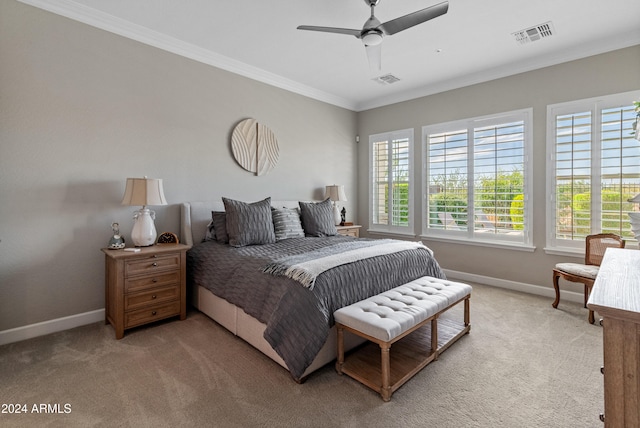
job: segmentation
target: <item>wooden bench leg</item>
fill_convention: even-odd
[[[341,375],[343,374],[342,369],[344,362],[344,330],[340,324],[336,324],[337,338],[337,358],[335,367],[337,372]]]
[[[381,396],[384,401],[389,401],[391,397],[390,374],[390,347],[388,343],[380,344],[381,352],[381,370],[382,384],[380,392]]]
[[[438,360],[438,343],[437,322],[437,316],[435,316],[431,321],[431,354],[435,354],[434,360]]]
[[[470,324],[470,297],[467,297],[464,302],[464,323],[465,327],[469,326]]]

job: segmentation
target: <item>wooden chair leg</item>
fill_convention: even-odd
[[[553,284],[555,292],[555,299],[552,305],[553,308],[557,308],[560,300],[559,281],[559,279],[560,275],[554,271],[553,274]]]

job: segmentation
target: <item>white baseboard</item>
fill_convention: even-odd
[[[104,320],[105,313],[105,309],[98,310],[33,324],[8,330],[0,331],[0,345],[16,342],[32,338],[85,325]],[[503,288],[507,289],[551,298],[555,298],[555,293],[552,287],[547,287],[467,273],[444,269],[447,278],[454,280],[465,281]],[[583,294],[575,292],[562,290],[562,299],[578,303],[583,303]]]
[[[97,310],[69,316],[11,329],[0,331],[0,345],[16,342],[61,331],[93,323],[100,321],[104,321],[105,317],[105,309]]]
[[[552,285],[548,287],[506,280],[490,277],[444,269],[448,279],[471,282],[527,293],[551,298],[555,299],[555,292]],[[584,297],[583,293],[575,292],[561,289],[561,299],[582,304],[584,301]]]

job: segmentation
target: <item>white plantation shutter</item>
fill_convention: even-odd
[[[373,230],[386,231],[397,231],[405,233],[412,233],[411,210],[412,175],[411,171],[412,157],[413,129],[370,136],[371,193],[370,195],[372,203],[370,226]]]
[[[551,160],[548,170],[548,190],[550,203],[548,207],[548,247],[583,249],[585,236],[595,233],[615,233],[630,241],[635,240],[630,228],[628,212],[639,209],[627,200],[640,192],[640,142],[634,138],[632,126],[636,116],[632,103],[634,92],[580,101],[553,105],[548,107],[548,150]]]
[[[530,242],[528,179],[530,167],[526,162],[531,149],[530,125],[531,109],[479,118],[423,127],[426,157],[425,180],[427,187],[423,204],[425,208],[423,234],[429,236],[520,244],[529,246]]]

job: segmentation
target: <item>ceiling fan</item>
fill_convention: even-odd
[[[352,35],[361,40],[365,46],[370,67],[377,70],[381,70],[381,44],[384,36],[394,34],[447,13],[449,4],[448,0],[427,8],[408,14],[398,18],[382,23],[375,17],[374,12],[375,7],[380,3],[380,0],[364,0],[366,4],[370,6],[371,14],[370,18],[364,24],[362,30],[342,28],[301,25],[296,28],[300,30],[307,30]]]

